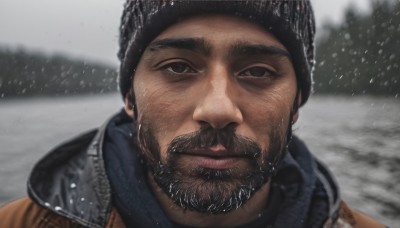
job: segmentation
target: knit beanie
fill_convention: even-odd
[[[292,62],[296,73],[298,87],[301,91],[301,106],[305,103],[310,95],[312,83],[312,72],[314,64],[314,46],[315,22],[310,0],[237,0],[233,1],[223,0],[216,1],[204,0],[127,0],[124,6],[120,29],[120,49],[118,55],[121,62],[120,66],[119,85],[120,91],[124,99],[132,86],[132,82],[135,72],[136,67],[146,47],[162,32],[168,27],[188,17],[195,15],[211,13],[218,14],[232,15],[240,17],[260,25],[273,34],[286,48],[290,53]]]

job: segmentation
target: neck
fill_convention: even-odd
[[[169,218],[173,221],[182,225],[198,227],[230,227],[242,225],[252,221],[259,217],[259,215],[266,205],[270,186],[269,181],[265,184],[243,205],[239,208],[227,213],[216,215],[202,213],[190,210],[186,210],[174,203],[163,191],[154,180],[153,175],[149,172],[148,177],[150,185],[156,197]]]

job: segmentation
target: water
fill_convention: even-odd
[[[400,99],[362,97],[314,97],[300,110],[300,118],[294,128],[294,132],[303,139],[314,153],[329,166],[339,182],[343,198],[351,207],[356,208],[366,213],[391,227],[397,227],[400,223],[400,187],[398,183],[400,179]],[[119,93],[110,95],[55,98],[43,98],[8,100],[0,100],[0,143],[1,147],[0,156],[0,204],[24,195],[26,191],[26,180],[30,170],[37,160],[53,147],[64,140],[100,125],[111,115],[121,108],[123,104]]]
[[[300,119],[295,131],[307,144],[316,156],[327,164],[338,180],[344,200],[353,207],[370,215],[391,227],[398,227],[400,223],[400,187],[398,183],[400,179],[400,99],[373,98],[369,97],[354,98],[348,97],[313,97],[310,101],[300,112]]]
[[[119,94],[112,94],[112,95],[54,98],[42,98],[10,100],[0,100],[0,143],[1,147],[0,154],[0,204],[17,197],[24,195],[26,191],[26,183],[30,170],[39,158],[55,146],[66,139],[73,137],[83,132],[97,127],[123,106],[122,99]]]

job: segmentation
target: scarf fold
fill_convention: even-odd
[[[171,227],[171,223],[160,206],[147,183],[147,173],[142,164],[144,163],[143,157],[140,155],[138,147],[135,145],[136,129],[131,118],[122,110],[120,114],[114,117],[107,126],[104,143],[104,158],[106,166],[106,171],[110,180],[112,191],[113,206],[115,206],[120,214],[124,222],[127,227]]]

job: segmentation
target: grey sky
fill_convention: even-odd
[[[19,0],[0,0],[0,45],[14,47],[20,46],[32,50],[37,50],[48,53],[52,53],[57,52],[66,53],[71,56],[97,60],[107,63],[118,64],[116,54],[118,47],[118,29],[120,17],[124,0]],[[333,1],[325,0],[312,0],[317,20],[317,26],[319,26],[323,20],[327,19],[334,22],[340,21],[342,17],[344,8],[351,3],[355,4],[362,12],[368,9],[368,0],[337,0]]]

